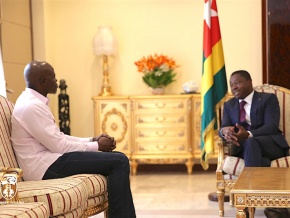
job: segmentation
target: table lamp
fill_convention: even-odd
[[[100,26],[96,35],[94,39],[94,41],[93,46],[95,55],[104,57],[103,58],[103,82],[101,91],[99,95],[102,96],[110,96],[112,95],[110,83],[109,85],[109,71],[108,56],[115,55],[116,53],[117,48],[116,41],[112,33],[112,28],[107,26]]]

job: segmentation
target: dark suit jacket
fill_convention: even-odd
[[[270,136],[280,147],[285,148],[289,147],[282,133],[279,129],[280,113],[280,109],[278,100],[276,95],[268,93],[258,92],[254,91],[250,114],[251,123],[251,127],[249,131],[253,134],[253,137],[258,136]],[[224,103],[224,107],[221,128],[228,126],[233,126],[237,123],[239,123],[239,99],[233,98],[228,101]],[[219,131],[220,136],[222,137],[220,133]]]

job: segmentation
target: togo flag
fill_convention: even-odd
[[[222,42],[221,37],[216,0],[205,0],[204,11],[204,27],[203,50],[203,66],[202,73],[201,96],[201,144],[201,164],[204,170],[208,169],[208,160],[214,152],[214,136],[216,133],[217,128],[216,109],[223,103],[228,89],[224,59]]]

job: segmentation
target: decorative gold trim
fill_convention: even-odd
[[[193,100],[189,99],[187,101],[187,110],[190,112],[192,108],[192,101]]]
[[[234,204],[237,206],[245,206],[246,204],[246,194],[238,194],[240,195],[235,195]]]
[[[128,104],[124,103],[120,105],[125,109],[126,113],[127,111],[127,105]]]
[[[121,137],[117,138],[116,137],[116,142],[121,142],[125,137],[127,130],[128,127],[127,122],[123,114],[115,108],[113,108],[113,109],[107,112],[104,116],[104,118],[102,122],[102,132],[106,134],[107,134],[106,127],[106,123],[108,119],[108,117],[114,114],[120,117],[123,123],[123,131],[121,133]],[[117,125],[114,123],[116,125],[111,126],[112,129],[115,130],[117,129]]]
[[[176,159],[172,158],[156,159],[151,159],[147,158],[149,159],[138,159],[137,162],[140,163],[155,164],[173,164],[180,163],[184,163],[189,159]]]
[[[22,170],[19,168],[12,168],[3,167],[0,171],[0,193],[3,201],[1,203],[9,204],[13,202],[20,202],[18,194],[17,184],[20,180],[23,174]]]
[[[180,103],[177,108],[184,108],[184,104],[182,103]]]
[[[260,85],[253,88],[257,91],[272,90],[274,90],[284,92],[288,94],[290,94],[290,90],[284,87],[278,86],[277,85],[263,84],[264,85]]]
[[[105,202],[99,205],[89,208],[85,210],[84,214],[88,217],[95,215],[104,211],[105,213],[105,217],[107,217],[106,212],[107,211],[109,206],[108,201]]]
[[[286,207],[284,208],[290,207],[290,195],[284,194],[279,195],[277,194],[269,195],[271,194],[261,194],[257,195],[253,194],[247,194],[246,198],[246,206],[259,207]]]

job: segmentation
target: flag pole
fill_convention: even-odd
[[[201,88],[201,98],[202,96],[201,105],[201,156],[200,158],[203,169],[206,170],[210,167],[208,161],[214,153],[214,146],[215,142],[214,137],[217,133],[217,118],[216,111],[221,105],[224,102],[228,88],[227,87],[227,83],[225,66],[222,43],[218,15],[216,0],[205,0],[204,10],[203,51],[202,83]],[[209,200],[218,201],[216,192],[208,194]],[[229,201],[229,198],[225,197],[225,201]]]

